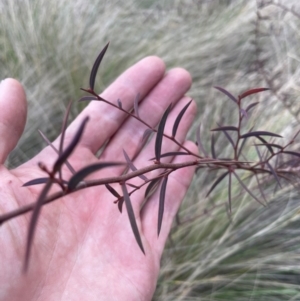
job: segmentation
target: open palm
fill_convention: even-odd
[[[22,274],[22,270],[28,226],[31,216],[31,212],[2,224],[0,231],[0,282],[2,287],[0,291],[0,300],[150,300],[154,292],[159,271],[161,255],[174,217],[190,183],[194,172],[193,166],[173,172],[169,177],[166,195],[164,219],[160,236],[157,237],[158,192],[155,192],[143,205],[143,191],[138,191],[131,196],[133,207],[145,250],[145,256],[140,250],[133,235],[125,208],[121,215],[114,203],[114,197],[102,186],[88,188],[71,194],[43,207],[34,238],[29,268],[26,274]],[[150,165],[149,159],[154,156],[154,142],[152,141],[142,150],[140,142],[146,127],[137,120],[128,117],[122,112],[102,102],[93,102],[71,123],[66,132],[65,145],[71,140],[85,116],[90,118],[79,144],[69,159],[75,170],[99,161],[124,161],[123,148],[133,160],[138,168]],[[154,127],[158,124],[163,113],[169,104],[174,103],[165,128],[166,133],[171,132],[173,123],[180,111],[189,99],[184,96],[191,84],[190,76],[185,70],[177,68],[165,73],[165,66],[158,57],[149,57],[142,60],[123,73],[101,96],[112,102],[121,99],[123,108],[127,110],[132,109],[135,96],[140,93],[139,113],[141,118]],[[22,187],[23,183],[35,178],[47,176],[38,168],[38,162],[42,162],[50,168],[57,158],[57,154],[50,147],[46,147],[40,154],[14,170],[8,171],[2,164],[0,168],[0,215],[36,200],[43,185]],[[22,87],[15,80],[7,79],[0,85],[0,133],[1,139],[0,158],[3,163],[20,138],[25,124],[26,116],[26,100]],[[184,142],[186,134],[195,117],[196,107],[193,102],[189,107],[178,129],[177,139],[193,152],[197,152],[196,146],[191,142]],[[92,176],[95,178],[118,176],[125,170],[123,166],[104,169]],[[170,151],[178,150],[178,146],[165,138],[163,149]],[[105,148],[99,159],[95,155],[104,144]],[[71,176],[67,168],[62,175],[66,180]],[[173,158],[173,162],[185,161],[187,157]],[[115,190],[122,192],[120,185],[114,185]],[[139,182],[139,179],[131,179],[131,183]],[[53,144],[59,146],[58,138]]]

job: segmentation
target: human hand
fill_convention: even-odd
[[[159,191],[155,192],[142,207],[143,191],[137,191],[131,198],[146,255],[141,252],[133,235],[125,208],[121,214],[113,203],[113,197],[103,186],[91,187],[71,194],[43,207],[35,234],[29,269],[25,275],[21,272],[24,258],[26,239],[31,212],[4,223],[0,230],[0,262],[0,300],[150,300],[154,292],[159,271],[161,256],[175,215],[193,177],[194,167],[180,169],[170,174],[166,194],[163,224],[159,237],[157,237],[157,218]],[[153,139],[142,151],[139,143],[146,127],[122,112],[102,102],[91,102],[66,130],[65,145],[71,140],[85,116],[90,117],[83,135],[69,161],[76,170],[99,161],[94,154],[110,139],[100,157],[100,161],[124,161],[123,147],[130,157],[138,153],[133,163],[140,168],[146,166],[154,153],[154,143]],[[188,91],[192,80],[185,70],[177,68],[165,73],[165,66],[158,57],[147,57],[130,68],[105,90],[102,96],[112,102],[121,99],[123,107],[129,110],[133,105],[134,99],[139,92],[141,100],[139,110],[140,117],[155,127],[168,105],[173,102],[173,108],[169,115],[165,129],[166,134],[171,132],[173,123],[181,109],[190,100],[183,95]],[[24,92],[19,83],[11,79],[7,79],[0,85],[0,135],[2,139],[0,150],[0,215],[35,201],[41,190],[41,185],[22,187],[25,182],[45,175],[38,167],[37,163],[42,162],[50,168],[58,156],[49,146],[32,159],[14,170],[8,171],[3,164],[9,153],[16,145],[22,133],[26,118],[26,101]],[[184,142],[186,134],[193,121],[196,111],[196,104],[192,102],[181,121],[176,137],[192,152],[197,153],[197,146],[191,142]],[[114,167],[97,172],[97,178],[121,175],[125,167]],[[164,139],[163,149],[169,151],[178,151],[178,146],[171,141]],[[186,156],[178,156],[172,162],[182,162],[188,160]],[[64,170],[64,178],[70,177],[68,170]],[[58,138],[53,144],[59,146]],[[158,171],[153,171],[150,175],[155,175]]]

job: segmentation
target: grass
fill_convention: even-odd
[[[211,87],[216,85],[225,87],[236,95],[251,87],[268,86],[273,89],[250,99],[261,103],[253,115],[250,124],[255,120],[256,128],[282,133],[286,138],[299,128],[300,109],[298,104],[299,92],[299,19],[293,11],[287,11],[275,5],[261,6],[259,1],[204,1],[180,0],[106,1],[95,0],[91,6],[84,1],[34,0],[14,1],[2,0],[0,6],[0,78],[14,77],[20,80],[25,87],[29,103],[29,116],[24,136],[6,164],[12,167],[18,165],[34,155],[44,146],[36,130],[41,129],[51,139],[59,132],[62,115],[69,99],[79,99],[81,95],[79,87],[87,87],[89,71],[96,56],[108,40],[111,44],[100,69],[97,85],[100,92],[125,69],[144,56],[155,54],[164,59],[168,68],[179,66],[186,68],[193,76],[193,84],[190,94],[199,104],[198,122],[189,135],[194,139],[196,126],[201,122],[205,146],[209,150],[209,129],[216,126],[216,122],[227,124],[234,121],[235,116],[232,104],[226,97]],[[180,211],[180,224],[175,226],[163,258],[161,271],[154,300],[299,300],[299,234],[300,219],[297,193],[286,187],[273,194],[273,187],[267,187],[270,205],[265,208],[248,198],[236,182],[233,191],[233,215],[228,218],[225,208],[217,205],[227,201],[226,185],[220,188],[207,200],[205,195],[216,175],[199,172]],[[217,138],[217,153],[224,156],[231,151],[220,134]],[[296,0],[291,0],[288,5],[300,10]],[[72,112],[73,117],[83,108],[76,105]],[[202,213],[214,207],[210,214]],[[249,145],[249,152],[255,154]]]

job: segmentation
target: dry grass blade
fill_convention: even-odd
[[[258,93],[264,91],[271,90],[268,88],[254,88],[256,89],[251,89],[246,91],[240,95],[239,94],[239,99],[242,99],[250,95]]]
[[[172,131],[172,137],[175,137],[176,135],[177,130],[180,122],[184,114],[188,108],[192,101],[192,98],[184,107],[180,112],[177,117],[174,123]]]
[[[135,237],[136,241],[138,244],[142,252],[145,254],[145,253],[140,235],[139,231],[137,226],[135,217],[131,202],[125,183],[122,183],[121,185],[122,187],[123,195],[127,211],[131,227]]]
[[[228,171],[224,172],[221,176],[220,175],[217,179],[213,184],[210,189],[206,195],[207,198],[210,194],[221,181],[226,177],[229,172],[230,171]]]
[[[201,124],[200,122],[199,127],[197,127],[196,138],[199,151],[203,153],[205,157],[208,157],[208,153],[205,150],[201,141]]]
[[[124,163],[122,162],[100,162],[102,163],[98,163],[87,166],[78,171],[75,175],[73,175],[69,181],[68,185],[68,189],[69,191],[73,191],[80,182],[89,175],[101,169],[109,167],[116,166],[124,165]]]
[[[134,111],[137,117],[140,118],[139,115],[138,105],[139,103],[140,94],[138,93],[135,98],[134,103]]]
[[[157,235],[159,236],[161,229],[163,217],[164,209],[165,198],[167,182],[168,181],[168,177],[167,176],[163,179],[160,192],[159,202],[158,217],[158,222]]]
[[[155,153],[156,161],[159,162],[160,162],[161,151],[163,136],[165,126],[167,118],[171,108],[172,104],[170,104],[164,113],[160,121],[157,132],[155,144]]]
[[[39,133],[45,142],[58,154],[59,154],[59,152],[55,147],[45,135],[41,130],[38,130]],[[68,161],[67,159],[65,162],[65,163],[67,167],[73,175],[76,171],[74,169]]]
[[[218,86],[214,86],[214,88],[220,91],[226,95],[237,104],[238,102],[237,100],[230,92],[223,88]]]
[[[40,210],[52,185],[53,183],[51,178],[49,178],[46,184],[42,190],[39,196],[33,211],[28,231],[26,247],[25,258],[24,262],[24,266],[23,270],[25,274],[27,270],[28,270],[31,247],[33,242],[34,234],[37,222],[39,216]]]
[[[107,43],[107,44],[100,53],[97,58],[92,68],[92,71],[91,71],[89,83],[90,83],[90,88],[93,92],[94,91],[95,77],[96,79],[97,72],[101,62],[109,45],[109,43]]]
[[[87,122],[89,119],[89,117],[85,117],[75,135],[69,145],[63,152],[59,157],[55,163],[53,169],[53,173],[57,172],[65,162],[69,156],[70,156],[74,149],[77,145],[81,137]]]
[[[124,149],[123,148],[123,153],[126,161],[129,167],[132,171],[136,171],[137,169],[133,163],[130,159],[128,155]],[[140,178],[145,181],[148,181],[148,178],[144,175],[142,174],[138,176],[140,177]]]

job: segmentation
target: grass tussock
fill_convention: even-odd
[[[25,133],[18,146],[6,163],[10,166],[15,166],[36,154],[44,145],[37,132],[39,128],[51,139],[60,131],[60,122],[67,103],[71,99],[79,99],[81,95],[79,88],[87,86],[90,69],[97,54],[107,42],[111,41],[109,49],[101,66],[97,84],[100,92],[124,70],[139,59],[149,55],[158,55],[164,59],[168,68],[179,66],[186,68],[193,76],[193,84],[190,94],[198,102],[199,110],[197,123],[191,132],[191,138],[195,140],[195,128],[201,121],[205,147],[209,149],[209,129],[216,126],[216,122],[227,124],[235,121],[232,103],[212,87],[216,85],[226,87],[234,96],[249,88],[260,86],[271,87],[271,92],[256,95],[253,100],[261,102],[249,121],[249,127],[255,124],[256,129],[271,130],[289,138],[299,127],[300,109],[299,103],[300,41],[299,36],[300,6],[296,0],[287,3],[267,1],[165,0],[93,1],[93,5],[85,1],[34,0],[16,1],[2,0],[0,4],[0,78],[14,77],[20,80],[25,87],[29,103],[29,116]],[[289,187],[274,192],[274,186],[266,187],[269,205],[265,208],[248,198],[236,182],[232,193],[233,203],[232,214],[229,218],[223,203],[227,202],[226,185],[219,188],[208,200],[204,197],[217,174],[199,173],[179,214],[179,222],[174,228],[162,262],[162,268],[154,300],[300,300],[299,281],[300,220],[299,196]],[[225,156],[230,151],[225,139],[219,134],[216,138],[217,153]],[[74,117],[82,107],[74,106],[72,113]],[[254,156],[254,149],[249,144],[248,151]],[[255,188],[255,182],[248,184]]]

